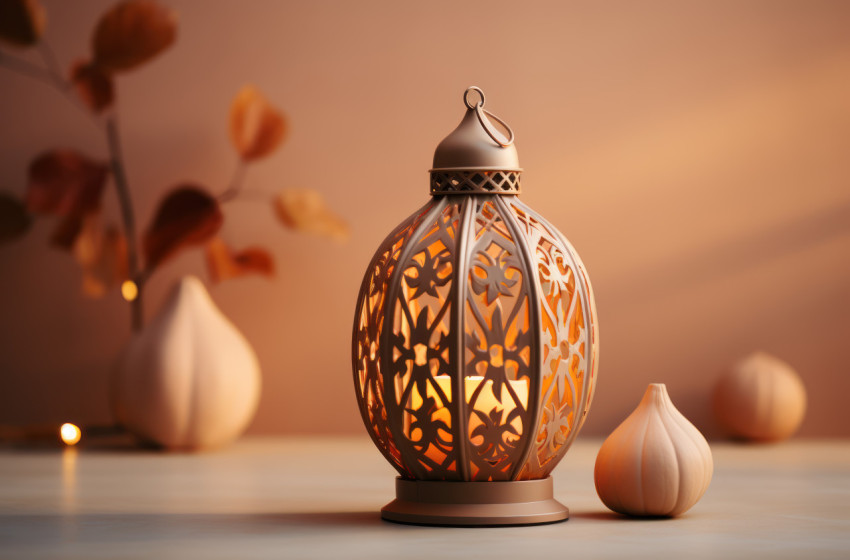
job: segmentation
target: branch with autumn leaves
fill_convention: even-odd
[[[153,60],[177,40],[177,18],[173,12],[153,0],[126,0],[110,8],[98,21],[91,36],[91,57],[75,61],[64,74],[44,37],[47,13],[37,0],[0,0],[0,44],[13,49],[37,49],[42,64],[37,64],[0,49],[0,66],[50,85],[81,110],[104,135],[107,157],[99,159],[72,149],[52,149],[37,155],[30,164],[24,198],[0,192],[0,243],[24,235],[36,216],[55,216],[58,220],[51,235],[51,245],[71,252],[81,267],[83,293],[99,298],[118,285],[131,306],[131,324],[135,331],[143,326],[142,299],[146,283],[159,266],[185,248],[203,246],[210,275],[214,282],[249,274],[273,275],[275,265],[268,251],[258,246],[234,250],[217,235],[224,222],[223,205],[241,196],[247,167],[274,152],[286,137],[286,118],[254,86],[243,86],[230,105],[229,135],[239,158],[228,186],[217,196],[198,184],[177,184],[165,194],[139,244],[132,198],[124,163],[116,104],[115,79]],[[308,189],[288,189],[268,198],[283,226],[339,240],[347,238],[348,225],[327,208],[319,192]],[[121,227],[109,222],[101,213],[102,194],[110,183],[116,190],[121,216]]]

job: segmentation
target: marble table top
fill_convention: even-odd
[[[595,493],[592,470],[601,440],[579,438],[554,473],[556,498],[571,509],[570,521],[551,525],[497,528],[437,528],[393,524],[379,519],[379,508],[394,497],[394,473],[365,434],[361,437],[249,437],[215,453],[173,454],[118,447],[42,450],[0,449],[0,559],[52,558],[240,558],[441,559],[646,558],[850,558],[850,440],[797,440],[771,445],[712,444],[715,466],[714,478],[704,498],[681,518],[661,520],[631,519],[608,512]]]

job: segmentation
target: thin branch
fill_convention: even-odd
[[[248,189],[238,192],[238,200],[242,202],[261,203],[266,204],[273,200],[276,194],[275,193],[259,190]],[[228,202],[234,199],[222,200],[220,199],[221,202]]]
[[[133,204],[124,166],[116,113],[111,112],[106,119],[106,132],[112,170],[128,247],[128,271],[137,288],[137,295],[131,302],[131,326],[134,331],[138,331],[142,328],[144,320],[143,311],[143,288],[148,276],[140,270],[138,245]],[[39,51],[56,88],[60,90],[71,102],[93,120],[99,128],[103,127],[102,122],[97,119],[73,92],[73,86],[69,80],[64,77],[54,52],[46,40],[39,43]]]
[[[243,186],[247,167],[244,161],[240,159],[235,169],[228,187],[218,198],[220,202],[227,202],[239,195]]]
[[[140,330],[143,324],[143,310],[142,299],[144,284],[148,276],[140,270],[136,228],[132,200],[124,167],[123,158],[118,128],[117,117],[113,114],[107,117],[106,126],[111,165],[112,169],[128,246],[128,266],[130,278],[136,283],[138,289],[137,296],[131,303],[131,323],[134,331]]]
[[[58,87],[51,73],[42,67],[20,58],[8,55],[7,53],[0,51],[0,64],[8,69],[30,78],[36,79],[54,87]],[[64,92],[64,87],[59,90]]]
[[[50,75],[54,81],[57,88],[67,94],[71,91],[71,85],[64,77],[55,55],[52,49],[46,41],[41,41],[38,46],[41,57],[45,64]]]
[[[137,285],[137,297],[131,301],[131,326],[134,331],[140,330],[143,324],[143,288],[149,274],[141,270],[139,264],[139,255],[133,206],[123,162],[123,157],[118,129],[117,118],[113,112],[107,117],[106,124],[107,145],[128,247],[128,266],[130,277]],[[41,42],[39,50],[46,67],[42,67],[25,60],[12,56],[0,51],[0,65],[23,75],[43,82],[55,88],[76,107],[89,117],[95,126],[102,130],[104,126],[102,121],[92,114],[74,93],[72,84],[63,76],[55,54],[46,42]]]
[[[42,42],[40,50],[41,56],[48,68],[43,67],[25,60],[0,51],[0,65],[23,76],[35,79],[51,86],[64,96],[70,103],[84,114],[97,128],[102,129],[103,124],[80,100],[73,92],[72,84],[62,76],[52,51],[46,42]]]

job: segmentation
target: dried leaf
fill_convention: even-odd
[[[83,60],[79,60],[72,65],[70,80],[81,101],[95,113],[99,113],[111,106],[114,100],[114,88],[112,79],[110,75],[102,71],[100,67]]]
[[[51,245],[60,249],[67,250],[71,250],[79,234],[81,233],[86,215],[75,215],[62,218],[51,233],[50,240]]]
[[[29,165],[29,182],[25,198],[28,211],[32,213],[55,215],[63,218],[51,237],[52,243],[62,248],[70,249],[82,226],[82,221],[85,216],[99,210],[103,191],[109,172],[108,166],[104,163],[93,160],[73,150],[61,149],[46,152],[40,155]]]
[[[95,298],[101,297],[110,289],[119,285],[128,278],[127,242],[123,233],[113,226],[104,229],[101,223],[99,214],[95,213],[86,217],[83,221],[81,229],[73,246],[73,253],[83,272],[82,290],[85,295]]]
[[[98,260],[101,249],[103,234],[99,214],[95,213],[82,220],[80,232],[73,246],[72,253],[74,257],[81,266],[86,267],[91,265]]]
[[[230,117],[230,131],[231,139],[235,148],[243,160],[248,161],[262,158],[276,149],[284,138],[286,127],[285,119],[278,109],[271,105],[262,93],[253,86],[247,84],[238,93],[231,104]]]
[[[250,247],[238,252],[234,251],[219,238],[215,237],[207,243],[206,250],[207,265],[213,282],[217,283],[227,279],[254,273],[270,276],[274,276],[274,265],[271,255],[264,249],[257,247]]]
[[[320,235],[340,241],[346,240],[349,235],[349,228],[345,221],[328,209],[322,196],[319,192],[311,189],[288,189],[280,192],[274,201],[274,206],[278,217],[286,226],[299,231]]]
[[[17,198],[5,193],[0,193],[0,243],[13,239],[22,235],[28,230],[31,224],[31,219],[23,203]]]
[[[0,41],[12,46],[23,47],[31,46],[37,43],[43,34],[46,23],[46,14],[44,9],[37,0],[0,0]]]
[[[59,149],[42,153],[30,164],[28,189],[26,195],[26,204],[29,212],[66,216],[99,209],[102,191],[108,175],[108,166],[104,163],[93,160],[73,150]]]
[[[204,243],[218,231],[223,221],[223,217],[216,199],[200,188],[193,185],[181,185],[167,195],[160,205],[153,221],[144,238],[144,248],[147,265],[151,269],[184,246]]]
[[[111,73],[130,70],[152,59],[172,44],[176,40],[177,26],[177,18],[174,12],[152,0],[127,0],[113,7],[102,16],[96,27],[92,38],[94,58],[94,63],[105,71]]]

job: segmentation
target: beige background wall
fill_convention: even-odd
[[[226,110],[240,85],[253,81],[290,116],[291,135],[280,153],[250,169],[247,189],[270,192],[292,186],[317,187],[352,224],[352,240],[343,246],[281,230],[268,207],[245,201],[228,206],[224,238],[236,245],[263,243],[271,247],[279,267],[277,279],[249,278],[211,287],[213,298],[255,345],[263,367],[264,389],[254,433],[363,433],[353,395],[349,356],[351,319],[362,272],[382,237],[428,197],[427,171],[435,145],[460,120],[462,89],[476,83],[488,93],[488,106],[514,127],[524,175],[524,200],[559,226],[579,250],[595,284],[602,338],[601,367],[597,395],[585,431],[594,435],[609,432],[637,402],[647,382],[666,382],[675,404],[705,432],[716,434],[705,399],[715,377],[729,362],[757,348],[773,352],[798,368],[809,389],[810,409],[801,433],[809,436],[850,435],[846,404],[850,377],[850,2],[691,2],[207,2],[169,1],[180,15],[179,43],[159,60],[119,81],[120,110],[129,173],[140,223],[148,224],[159,196],[172,184],[191,178],[220,191],[236,163],[226,135]],[[47,248],[50,221],[42,220],[25,240],[0,247],[0,423],[73,419],[82,422],[108,422],[107,381],[111,365],[128,334],[128,310],[116,293],[96,302],[81,297],[78,268],[67,254]],[[27,162],[44,148],[70,146],[104,156],[102,137],[64,100],[43,85],[0,70],[0,188],[23,193]],[[110,1],[50,2],[48,38],[65,66],[88,49],[88,30]],[[176,277],[192,272],[207,280],[200,252],[192,251],[170,263],[151,281],[146,304],[150,317]],[[107,207],[116,217],[114,192],[107,193]]]

